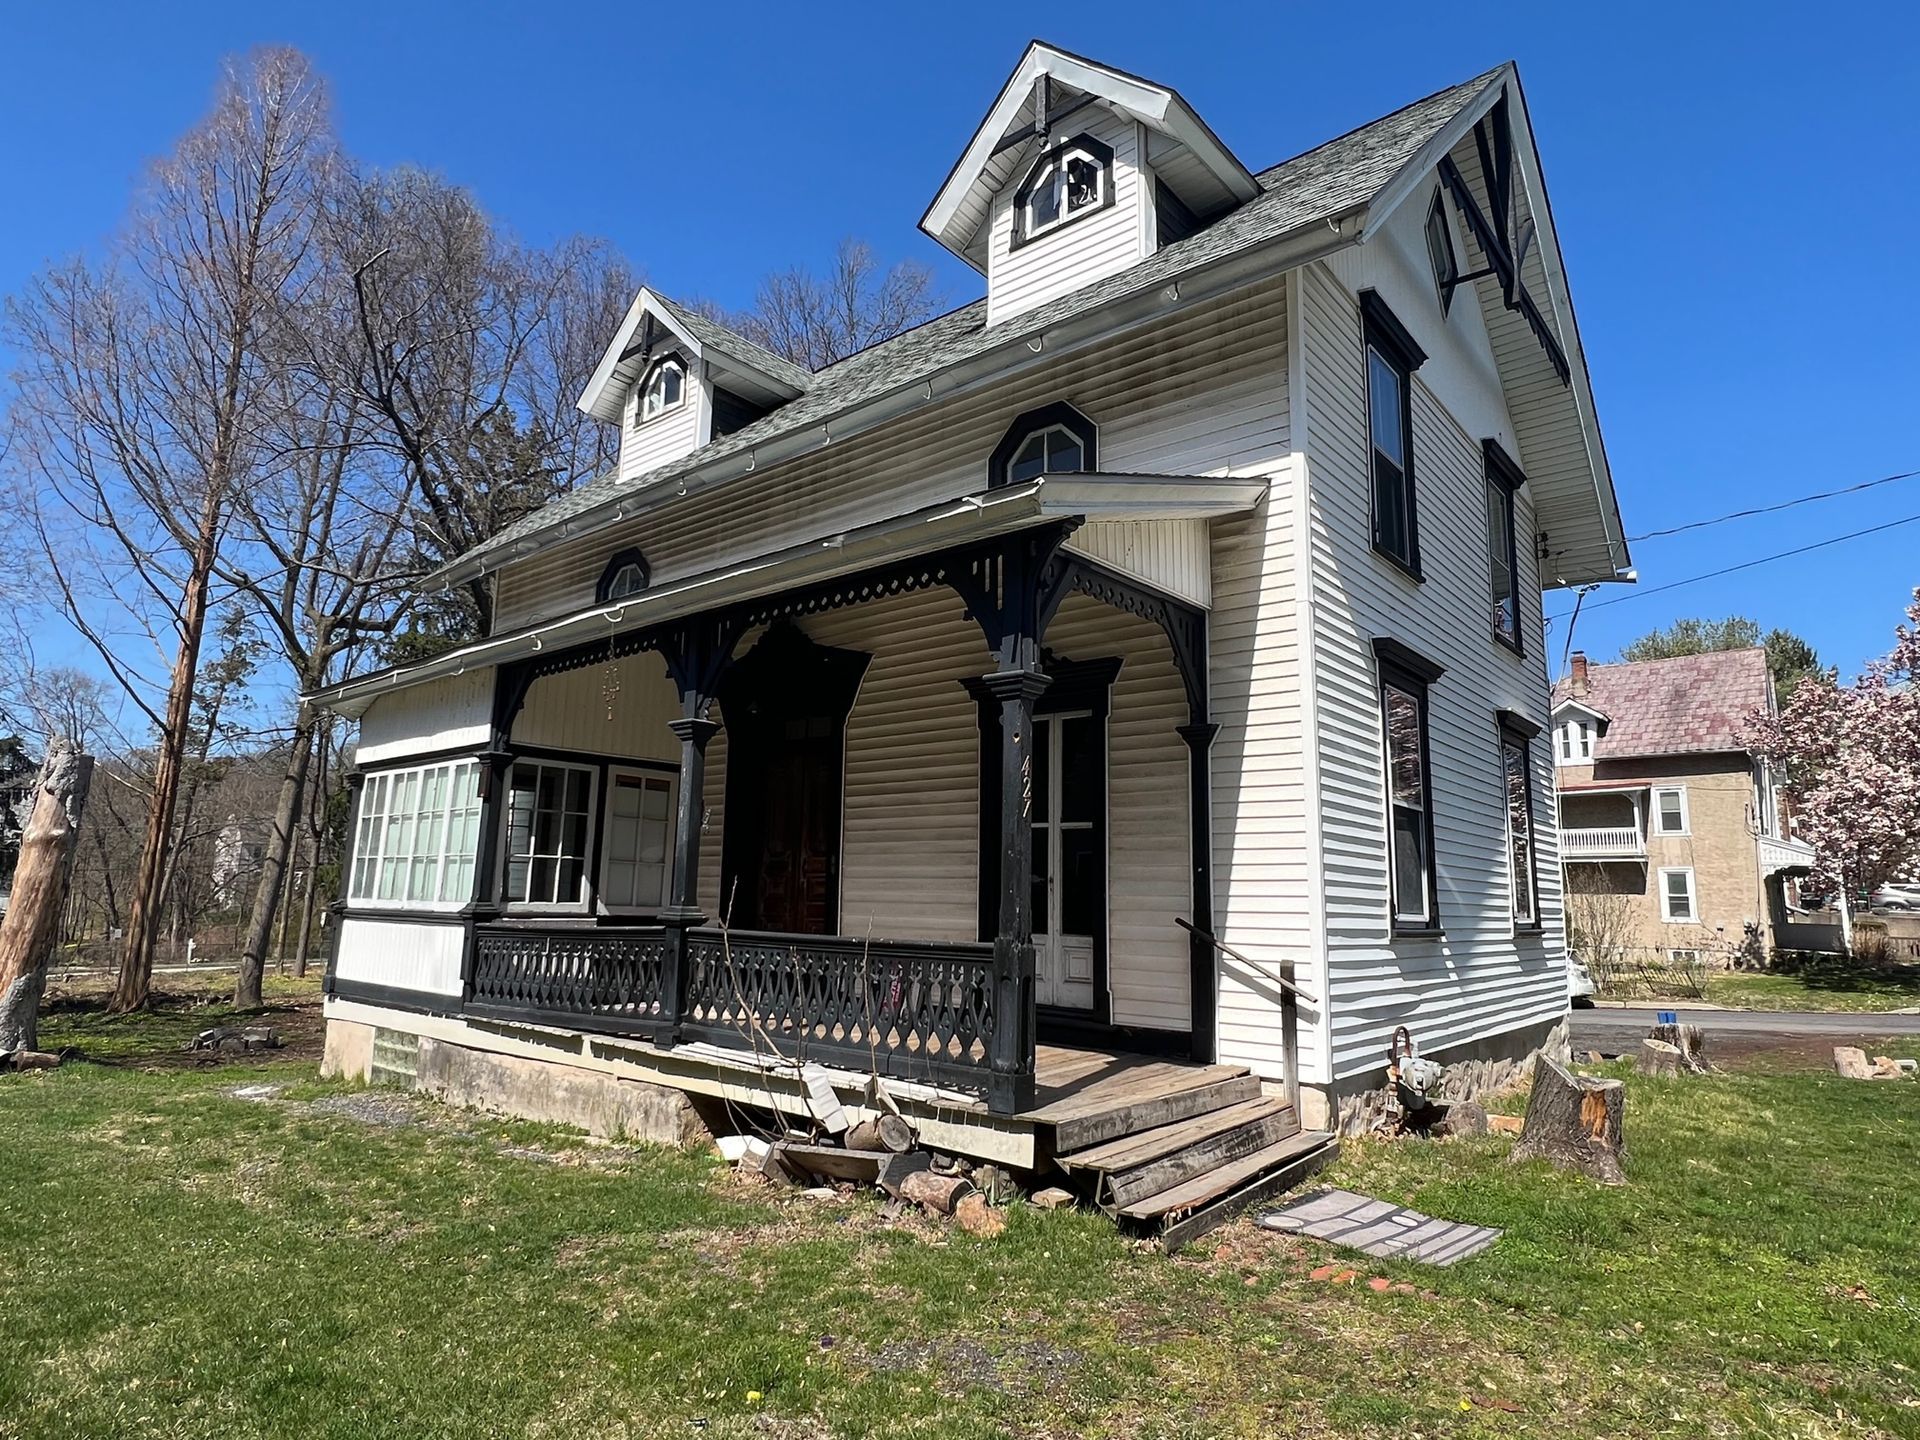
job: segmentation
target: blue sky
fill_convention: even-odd
[[[666,292],[744,303],[762,273],[795,261],[819,263],[845,234],[932,265],[955,303],[974,298],[979,281],[913,227],[1032,34],[1177,86],[1252,168],[1263,167],[1509,57],[1520,61],[1629,534],[1918,468],[1920,115],[1920,20],[1909,7],[1556,6],[1098,5],[593,7],[587,11],[473,2],[299,7],[251,3],[16,7],[9,18],[0,117],[0,292],[110,230],[142,165],[202,113],[221,55],[269,41],[305,48],[328,77],[346,144],[372,162],[411,161],[445,172],[531,241],[579,231],[610,237]],[[1678,615],[1743,613],[1799,631],[1845,671],[1884,649],[1920,569],[1920,525],[1657,596],[1608,587],[1589,599],[1576,638],[1595,657]],[[1920,512],[1918,478],[1843,499],[1634,547],[1645,588]]]

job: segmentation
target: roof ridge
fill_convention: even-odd
[[[1362,132],[1390,121],[1405,113],[1438,100],[1455,92],[1479,87],[1490,82],[1510,65],[1512,61],[1504,61],[1491,69],[1468,79],[1448,85],[1399,107],[1395,110],[1356,125],[1341,133],[1255,172],[1255,179],[1264,185],[1268,177],[1329,147],[1350,139]]]

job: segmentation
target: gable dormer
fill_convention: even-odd
[[[1027,51],[923,220],[920,228],[988,277],[988,324],[999,323],[1100,279],[1118,273],[1259,193],[1258,183],[1175,91],[1037,42]]]
[[[632,482],[761,417],[805,391],[813,381],[810,372],[710,319],[642,287],[577,404],[580,410],[621,427],[618,479]]]

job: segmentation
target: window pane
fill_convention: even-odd
[[[1513,573],[1512,496],[1503,486],[1490,482],[1487,487],[1487,510],[1491,587],[1493,602],[1492,622],[1495,633],[1511,641],[1518,639],[1518,616],[1515,577]]]
[[[1052,757],[1051,752],[1051,739],[1054,729],[1054,721],[1042,718],[1035,721],[1032,738],[1032,774],[1030,818],[1037,823],[1044,823],[1050,818]]]
[[[1084,468],[1082,449],[1077,439],[1066,431],[1057,429],[1047,432],[1047,471],[1051,473],[1065,473],[1078,472]]]
[[[1049,916],[1047,881],[1050,857],[1050,833],[1047,827],[1035,824],[1032,828],[1033,847],[1030,890],[1031,928],[1034,933],[1048,933],[1051,921]]]
[[[1681,794],[1676,790],[1658,791],[1657,799],[1659,819],[1659,832],[1664,833],[1679,833],[1685,829]]]
[[[1098,203],[1100,196],[1100,166],[1092,158],[1082,155],[1074,155],[1067,160],[1067,187],[1068,213],[1074,212]]]
[[[1061,196],[1059,192],[1060,178],[1058,166],[1050,166],[1035,177],[1028,204],[1028,232],[1032,233],[1056,222],[1060,217]]]
[[[1510,861],[1513,892],[1513,913],[1516,921],[1525,925],[1534,919],[1534,886],[1533,845],[1526,746],[1509,742],[1503,746],[1503,757],[1510,842]]]
[[[1098,923],[1099,899],[1102,887],[1101,860],[1094,830],[1089,827],[1060,830],[1061,933],[1067,935],[1092,936]]]
[[[1062,733],[1061,819],[1063,823],[1090,822],[1097,819],[1104,780],[1101,750],[1100,722],[1091,716],[1076,716],[1057,722]]]
[[[1401,381],[1399,374],[1377,351],[1369,348],[1369,403],[1373,446],[1401,470],[1405,466]]]
[[[1393,813],[1394,916],[1399,919],[1423,920],[1427,917],[1425,839],[1424,818],[1421,810],[1395,805]]]
[[[1386,729],[1390,770],[1390,788],[1393,802],[1424,809],[1424,778],[1420,743],[1421,725],[1421,703],[1416,697],[1396,687],[1387,686],[1385,696]]]
[[[1405,479],[1399,468],[1377,452],[1374,457],[1374,515],[1377,543],[1386,552],[1405,561],[1411,562],[1411,548],[1407,523]]]
[[[1689,920],[1694,918],[1690,874],[1683,870],[1665,872],[1668,917],[1677,920]]]

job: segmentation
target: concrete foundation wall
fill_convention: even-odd
[[[335,1018],[327,1022],[321,1071],[323,1077],[366,1082],[370,1077],[375,1026],[358,1022]]]
[[[1441,1081],[1433,1098],[1454,1103],[1478,1098],[1503,1089],[1530,1073],[1535,1057],[1543,1053],[1563,1064],[1570,1058],[1570,1032],[1566,1015],[1552,1021],[1539,1022],[1430,1054],[1444,1067]],[[1369,1129],[1386,1110],[1387,1063],[1384,1053],[1378,1068],[1361,1075],[1343,1078],[1333,1086],[1301,1086],[1300,1098],[1301,1122],[1305,1128],[1336,1130],[1344,1136],[1358,1135]]]
[[[422,1036],[416,1088],[457,1106],[505,1113],[529,1120],[573,1126],[601,1137],[693,1148],[710,1144],[711,1136],[689,1096],[677,1090],[547,1062],[484,1052]]]

